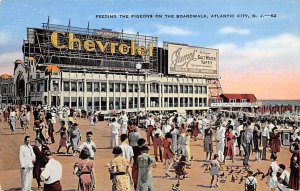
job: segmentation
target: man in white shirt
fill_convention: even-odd
[[[119,146],[122,150],[122,154],[125,159],[129,162],[131,163],[132,160],[134,155],[132,147],[129,145],[128,144],[127,138],[128,138],[126,134],[122,134],[121,137],[121,144]]]
[[[224,127],[219,123],[221,122],[217,122],[216,124],[217,128],[216,135],[216,149],[217,153],[219,156],[220,161],[223,162],[224,160],[224,155],[225,139],[225,131],[226,131],[225,127]]]
[[[21,169],[21,177],[22,191],[31,191],[32,180],[33,176],[33,168],[36,157],[33,150],[32,146],[30,144],[30,136],[25,136],[24,140],[24,144],[20,146],[19,156],[19,160]]]
[[[60,181],[62,177],[62,166],[60,162],[54,159],[50,151],[48,151],[50,150],[46,151],[46,155],[47,155],[49,160],[41,174],[41,180],[45,181],[44,182],[44,191],[62,191],[62,187],[60,183]]]
[[[145,123],[147,130],[147,140],[149,146],[150,144],[150,139],[151,139],[153,143],[153,140],[152,131],[155,123],[154,118],[155,117],[151,114],[149,114],[149,118],[147,119],[146,120],[146,125]]]
[[[138,133],[139,129],[137,126],[134,128],[134,132],[130,134],[130,146],[134,147],[137,146],[138,146],[138,141],[140,137],[139,132]]]
[[[109,124],[109,126],[111,130],[111,135],[110,144],[111,148],[113,148],[119,145],[118,140],[120,127],[121,127],[119,123],[116,120],[116,118],[113,118],[112,121],[113,122]]]
[[[170,132],[171,128],[171,126],[166,122],[168,121],[164,122],[163,126],[162,127],[162,132],[165,137],[166,132],[167,133]]]
[[[163,158],[162,160],[162,137],[163,135],[161,130],[158,125],[159,124],[155,124],[155,125],[152,132],[153,142],[154,149],[154,153],[156,161],[158,161],[158,155],[157,150],[159,150],[159,154],[161,162],[162,162]]]
[[[281,186],[285,187],[286,188],[288,187],[289,183],[290,176],[290,172],[289,172],[284,169],[286,168],[284,164],[279,164],[279,169],[280,167],[279,171],[281,174],[278,180],[278,183],[282,185]]]
[[[121,115],[119,123],[120,123],[121,127],[121,134],[126,134],[127,133],[128,119],[127,115],[126,115],[125,111],[122,111],[122,115]]]
[[[86,134],[86,140],[87,138],[86,142],[83,142],[78,148],[79,153],[83,148],[88,148],[90,152],[90,159],[94,160],[94,155],[96,154],[94,154],[96,151],[96,146],[94,142],[92,141],[93,137],[93,133],[90,131],[89,130]]]
[[[262,122],[262,128],[261,132],[262,140],[262,144],[263,148],[262,153],[262,160],[266,160],[266,152],[267,142],[270,138],[268,126],[267,128],[265,122]]]

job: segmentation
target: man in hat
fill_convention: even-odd
[[[41,174],[41,180],[45,181],[44,182],[44,191],[62,191],[62,187],[60,181],[62,177],[62,167],[61,163],[53,158],[52,154],[49,150],[45,152],[49,160]]]
[[[33,175],[33,171],[34,163],[36,159],[32,146],[30,144],[30,136],[25,136],[24,140],[24,144],[20,146],[19,156],[19,160],[21,169],[21,177],[22,191],[30,191],[31,189]]]
[[[80,152],[83,148],[88,148],[90,152],[90,159],[94,160],[94,156],[96,151],[96,146],[94,142],[93,141],[93,132],[89,131],[86,134],[86,138],[87,140],[80,145],[77,150]]]

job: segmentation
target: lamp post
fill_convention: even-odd
[[[137,114],[139,114],[140,110],[140,78],[139,74],[140,76],[140,71],[142,67],[141,63],[137,63],[136,66],[136,68],[138,72],[138,78],[137,76],[138,82],[138,97],[137,101],[138,99],[137,110]]]

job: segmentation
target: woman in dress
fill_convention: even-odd
[[[35,140],[35,146],[33,146],[33,150],[36,157],[36,161],[34,163],[33,174],[33,178],[36,179],[38,185],[38,189],[42,188],[41,187],[41,180],[40,176],[42,171],[41,169],[44,168],[48,161],[48,159],[46,155],[45,151],[48,151],[49,149],[47,146],[42,144],[42,140],[41,140],[37,138]]]
[[[199,123],[196,118],[194,118],[192,124],[191,124],[193,132],[192,136],[194,139],[194,141],[196,141],[199,133]]]
[[[300,155],[299,144],[295,143],[293,143],[290,147],[290,151],[292,154],[290,161],[290,167],[291,171],[290,172],[289,187],[290,189],[299,190],[300,188],[299,181],[300,173],[299,169],[300,159]]]
[[[172,149],[172,135],[169,131],[165,136],[164,140],[163,138],[163,142],[164,154],[163,152],[164,163],[165,175],[166,177],[170,177],[170,175],[168,173],[169,167],[170,169],[171,159],[173,158],[174,152]]]
[[[149,149],[147,146],[143,146],[141,149],[142,153],[138,158],[138,164],[139,170],[138,179],[138,183],[136,191],[152,191],[153,189],[152,170],[152,168],[151,168],[154,164],[154,159],[151,157],[150,157],[148,153]]]
[[[255,152],[255,157],[257,161],[261,161],[261,152],[260,148],[262,148],[261,139],[261,133],[259,124],[255,124],[254,126],[253,135],[253,142],[254,146],[253,148],[253,152]]]
[[[270,135],[271,141],[271,152],[276,154],[276,153],[280,152],[280,148],[281,144],[280,139],[280,135],[277,131],[277,127],[274,127],[272,130],[271,137]]]
[[[212,142],[213,132],[210,126],[208,126],[208,128],[204,130],[204,152],[206,152],[206,160],[208,160],[208,156],[209,156],[209,160],[211,160],[211,156],[213,151],[213,147]]]
[[[135,190],[136,190],[138,181],[138,175],[139,171],[138,162],[138,155],[139,157],[142,153],[141,148],[146,144],[146,140],[142,138],[140,138],[137,142],[138,146],[133,146],[133,154],[134,152],[133,160],[132,173],[132,177],[134,185]]]
[[[271,191],[273,191],[277,190],[278,179],[277,178],[277,173],[279,169],[279,167],[276,161],[277,159],[277,155],[274,153],[272,153],[270,157],[271,161],[271,164],[268,171],[268,175],[269,175],[267,184],[270,189],[271,187]]]
[[[91,160],[89,159],[90,155],[90,152],[88,148],[85,148],[81,150],[79,158],[81,159],[79,161],[75,163],[74,167],[74,171],[73,173],[79,177],[78,187],[78,191],[91,191],[95,189],[94,164],[93,160]]]
[[[114,154],[114,158],[111,163],[111,168],[110,166],[109,172],[111,173],[111,177],[113,182],[112,189],[112,191],[130,191],[130,181],[129,166],[129,162],[124,157],[123,159],[122,150],[120,147],[114,147],[113,151],[112,153]]]
[[[219,162],[218,160],[219,156],[218,154],[215,154],[213,158],[213,161],[212,159],[210,163],[211,169],[210,173],[211,175],[211,182],[210,187],[212,188],[213,186],[213,182],[216,175],[217,180],[216,183],[216,187],[220,186],[219,185],[219,169],[221,169],[221,165],[220,167]]]
[[[233,144],[235,140],[235,137],[232,132],[233,131],[233,127],[234,126],[230,125],[229,124],[227,132],[225,134],[226,143],[225,141],[225,147],[226,151],[225,149],[226,155],[225,159],[226,161],[226,157],[230,157],[230,158],[232,161],[232,163],[235,163],[234,158]]]
[[[60,139],[59,146],[57,150],[57,153],[59,153],[60,149],[63,147],[65,147],[67,151],[67,130],[65,126],[65,121],[62,121],[61,124],[62,125],[59,131],[55,133],[60,133]]]
[[[48,137],[49,137],[51,142],[49,143],[51,144],[55,143],[54,134],[54,126],[51,119],[49,119],[48,122]]]

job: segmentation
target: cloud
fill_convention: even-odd
[[[248,42],[240,46],[233,43],[223,44],[218,44],[211,47],[219,49],[220,63],[220,70],[222,85],[226,92],[251,93],[252,92],[256,94],[258,98],[270,99],[271,98],[284,99],[289,98],[300,99],[300,89],[295,87],[300,87],[300,73],[300,56],[299,52],[300,48],[300,37],[292,34],[285,33],[280,35]]]
[[[9,43],[10,42],[9,37],[9,36],[6,32],[2,31],[0,31],[0,46],[3,45],[5,45]]]
[[[228,27],[224,27],[219,30],[219,33],[224,34],[235,34],[244,35],[248,35],[252,32],[249,29],[237,28],[229,26]]]
[[[126,28],[128,29],[123,29],[123,33],[128,34],[137,34],[137,31],[135,29],[131,28]]]
[[[180,28],[176,26],[159,25],[156,25],[157,31],[156,33],[159,34],[176,35],[192,35],[194,34],[190,31],[189,30]]]
[[[8,73],[12,74],[13,72],[13,63],[18,59],[23,60],[23,56],[22,52],[18,52],[20,51],[16,52],[12,52],[4,53],[0,53],[0,74],[4,73]]]

